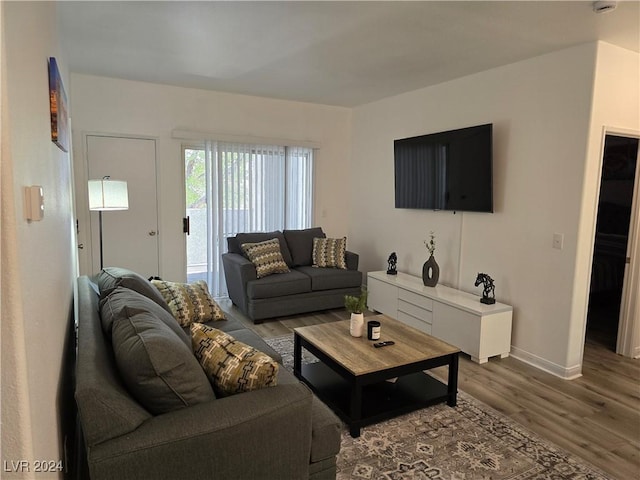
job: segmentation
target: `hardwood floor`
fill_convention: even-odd
[[[459,370],[459,389],[490,406],[544,438],[590,462],[613,478],[624,480],[638,480],[640,476],[640,361],[619,356],[596,340],[588,340],[585,347],[582,377],[571,381],[561,379],[510,357],[503,359],[496,357],[483,365],[474,364],[467,355],[461,355]],[[259,325],[254,325],[226,300],[221,300],[221,306],[264,338],[270,338],[290,333],[296,327],[348,319],[350,314],[341,309],[269,320]],[[447,368],[435,369],[436,376],[446,378]]]

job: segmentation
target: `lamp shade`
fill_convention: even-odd
[[[100,180],[89,180],[88,184],[89,202],[89,209],[98,211],[113,210],[126,210],[129,208],[128,201],[127,181],[112,180],[105,178]]]

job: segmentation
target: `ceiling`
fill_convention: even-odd
[[[74,72],[173,85],[348,107],[356,106],[582,43],[600,40],[640,53],[640,2],[619,2],[616,10],[602,14],[593,14],[592,1],[514,2],[455,1],[387,2],[316,2],[306,1],[250,2],[239,1],[157,2],[74,1],[57,3],[61,41],[70,70]]]

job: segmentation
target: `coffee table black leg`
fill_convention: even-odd
[[[358,438],[360,435],[360,428],[359,424],[361,419],[362,397],[362,388],[357,385],[353,385],[351,389],[350,419],[351,421],[349,425],[350,429],[350,435],[354,438]]]
[[[451,407],[455,407],[457,404],[457,390],[458,372],[459,354],[455,353],[450,356],[448,378],[448,397],[447,404]]]
[[[294,374],[297,378],[301,378],[301,344],[300,337],[294,333]]]

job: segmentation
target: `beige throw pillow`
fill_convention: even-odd
[[[178,321],[181,326],[187,327],[194,322],[200,323],[218,320],[223,320],[226,318],[224,313],[218,304],[214,301],[209,292],[207,283],[203,279],[189,284],[183,283],[170,282],[161,280],[152,280],[152,284],[157,288],[164,299],[167,303],[173,315]]]
[[[281,253],[279,240],[276,238],[262,242],[256,243],[245,243],[240,246],[247,257],[254,265],[256,269],[257,278],[262,278],[275,273],[287,273],[290,271]]]
[[[347,269],[345,257],[346,253],[346,237],[341,238],[313,238],[313,250],[312,254],[313,260],[313,266],[316,267]]]
[[[278,363],[266,354],[248,345],[236,340],[228,334],[214,328],[201,324],[191,324],[192,345],[195,356],[204,370],[215,391],[222,396],[245,392],[277,385]]]

